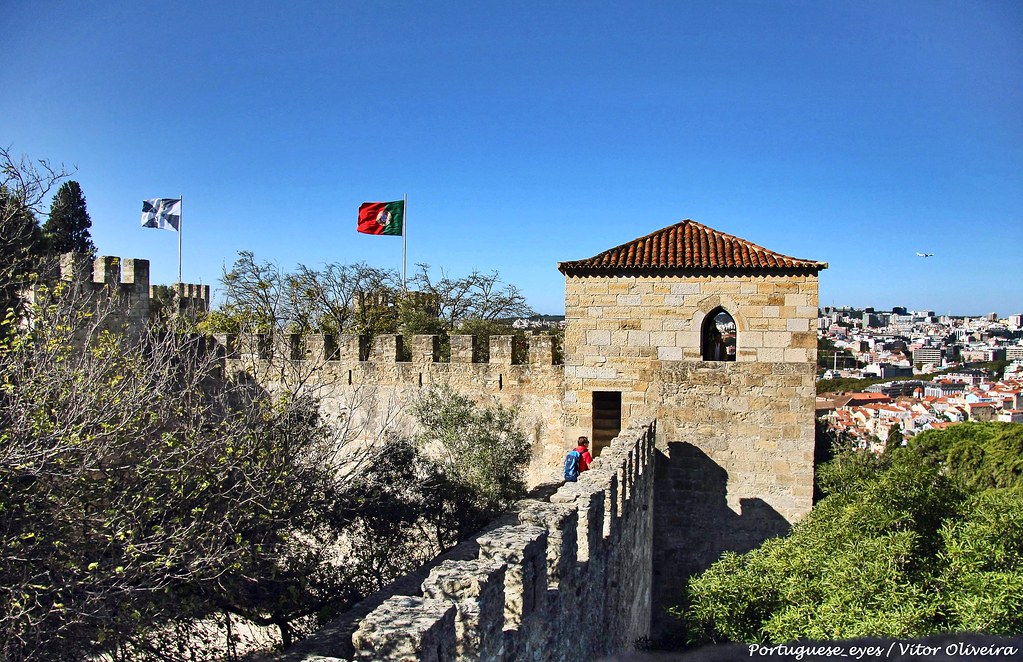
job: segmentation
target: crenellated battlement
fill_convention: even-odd
[[[650,611],[655,424],[645,420],[623,430],[576,483],[565,483],[547,502],[531,500],[520,502],[507,517],[472,540],[467,541],[418,572],[383,589],[277,659],[286,662],[322,657],[363,660],[530,659],[589,660],[628,648],[648,631]]]
[[[207,312],[210,308],[210,286],[205,285],[177,283],[169,286],[155,285],[150,287],[150,298],[155,301],[159,301],[164,305],[168,305],[177,315],[193,316],[197,313]]]
[[[115,301],[117,309],[113,317],[113,325],[122,327],[130,333],[137,333],[152,320],[155,307],[171,305],[173,310],[179,314],[209,311],[210,304],[210,285],[176,283],[168,286],[150,284],[150,261],[145,259],[104,256],[93,258],[85,254],[75,253],[61,254],[59,265],[59,279],[93,295],[108,296]]]
[[[441,356],[441,335],[415,335],[410,338],[396,334],[381,334],[373,337],[350,334],[287,334],[275,342],[269,335],[255,334],[227,334],[219,336],[221,343],[228,349],[228,358],[248,358],[266,360],[282,356],[293,361],[344,363],[371,362],[385,364],[467,364],[556,366],[554,339],[546,335],[529,336],[523,340],[511,335],[490,336],[484,344],[479,337],[471,335],[450,335],[450,360],[444,361]],[[490,348],[484,357],[483,346]]]
[[[102,256],[91,259],[86,254],[66,253],[60,257],[60,280],[90,285],[96,290],[107,287],[121,291],[129,291],[137,297],[149,297],[150,287],[150,260],[109,256]]]

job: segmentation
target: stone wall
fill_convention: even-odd
[[[205,311],[209,309],[210,289],[209,285],[179,284],[170,287],[150,286],[150,261],[143,259],[103,256],[92,258],[85,254],[67,253],[60,256],[59,280],[69,284],[81,295],[95,299],[104,298],[112,305],[105,311],[107,315],[103,328],[135,334],[141,333],[150,320],[153,291],[161,288],[169,290],[182,311]],[[28,300],[34,300],[37,293],[31,290],[25,293]]]
[[[346,660],[590,660],[630,648],[634,642],[648,634],[650,620],[655,428],[651,421],[626,428],[577,483],[566,483],[547,501],[523,501],[509,516],[484,533],[435,561],[415,575],[400,579],[276,659],[290,662],[319,659]]]
[[[356,417],[355,426],[369,443],[385,430],[408,429],[414,424],[405,410],[423,388],[443,384],[482,403],[519,408],[519,423],[533,442],[533,458],[527,478],[531,486],[555,478],[564,455],[562,418],[563,366],[555,364],[552,337],[545,335],[530,336],[521,351],[513,351],[513,336],[490,336],[488,356],[483,356],[476,336],[451,335],[451,360],[440,361],[440,337],[433,335],[412,336],[409,349],[401,335],[381,335],[370,339],[353,335],[291,335],[274,342],[263,336],[251,337],[222,336],[218,339],[228,350],[228,369],[250,373],[267,386],[282,381],[298,384],[321,399],[325,412],[350,414]]]

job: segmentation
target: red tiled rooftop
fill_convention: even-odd
[[[691,220],[686,220],[607,250],[587,259],[559,263],[558,269],[566,274],[571,271],[655,269],[674,270],[811,270],[815,272],[828,267],[826,263],[791,257],[774,252],[748,241],[713,229]]]

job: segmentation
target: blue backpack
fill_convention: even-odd
[[[579,475],[580,471],[579,471],[581,455],[578,451],[573,449],[566,456],[564,466],[564,478],[566,481],[575,482]]]

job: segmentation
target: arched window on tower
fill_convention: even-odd
[[[737,353],[736,339],[737,335],[737,327],[732,316],[722,308],[717,308],[708,314],[703,323],[702,336],[702,347],[703,361],[735,361]]]

